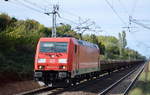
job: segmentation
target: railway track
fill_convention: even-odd
[[[36,94],[40,92],[42,92],[48,90],[52,90],[53,88],[46,87],[42,87],[40,88],[39,88],[27,91],[16,94],[14,95],[31,95]]]
[[[37,89],[29,90],[31,91],[27,91],[20,93],[14,95],[55,95],[68,90],[69,89],[71,89],[79,85],[84,84],[85,81],[86,83],[86,80],[84,80],[82,81],[75,86],[70,87],[66,88],[56,88],[46,87],[42,87]],[[107,75],[108,74],[104,74],[99,77],[106,77]],[[95,79],[94,77],[93,81]]]
[[[64,88],[56,88],[46,87],[43,87],[36,89],[28,91],[26,91],[15,95],[57,95],[55,94],[60,93],[66,89]]]
[[[123,69],[121,70],[117,70],[113,72],[110,75],[105,73],[105,74],[102,75],[98,78],[93,78],[92,80],[86,81],[85,80],[80,82],[78,85],[72,87],[64,88],[55,88],[45,87],[38,89],[25,92],[18,94],[16,95],[58,95],[56,94],[61,95],[90,95],[106,95],[104,94],[110,95],[112,94],[108,94],[106,94],[110,91],[120,83],[121,83],[122,80],[126,80],[124,79],[129,76],[138,70],[135,70],[138,68],[139,68],[138,71],[140,69],[141,72],[144,65],[141,69],[139,67],[142,67],[140,66],[132,68],[131,68],[128,69],[130,70]],[[119,80],[121,81],[117,83],[113,83],[116,81],[115,80]],[[128,86],[128,89],[130,88],[132,84],[131,83],[129,88]],[[132,71],[129,74],[129,72],[131,69]],[[116,84],[112,86],[109,86],[113,84]],[[127,93],[129,91],[127,90],[126,90]],[[123,95],[125,94],[120,94]],[[118,76],[117,74],[118,72]],[[111,79],[113,80],[110,80]]]
[[[84,87],[85,87],[87,86],[83,84],[87,82],[87,80],[84,80],[82,81],[75,86],[73,86],[66,88],[56,88],[46,87],[42,87],[37,89],[29,90],[31,91],[27,91],[20,93],[14,95],[54,95],[58,94],[62,92],[64,92],[71,89],[78,88],[79,86]],[[109,76],[107,73],[105,73],[99,76],[101,77],[98,78],[105,78]],[[92,79],[92,80],[89,81],[93,81],[97,79],[95,78]]]
[[[106,87],[107,89],[110,85],[115,84],[113,83],[117,81],[115,80],[118,80],[125,76],[129,73],[131,74],[130,72],[133,70],[135,70],[141,67],[141,65],[137,66],[132,68],[129,68],[127,71],[126,69],[113,72],[110,76],[109,74],[94,80],[88,81],[82,84],[81,84],[78,86],[74,88],[68,89],[69,90],[62,93],[57,94],[59,95],[104,95],[107,93],[100,94],[100,92],[103,92]],[[113,95],[113,94],[106,94],[109,95]],[[118,95],[119,94],[115,94],[114,95]],[[110,91],[109,89],[108,91]],[[122,93],[121,95],[123,95]]]
[[[97,95],[126,95],[136,80],[143,70],[145,66],[145,64],[143,64],[143,66],[137,69],[135,69],[128,73],[128,74],[121,78],[117,81],[102,91]]]

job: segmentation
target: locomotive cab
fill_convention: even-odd
[[[41,41],[40,43],[38,57],[36,61],[37,61],[37,66],[36,66],[37,68],[35,69],[40,70],[66,70],[67,68],[67,53],[68,43],[66,42],[47,42]]]
[[[40,81],[46,84],[46,85],[53,84],[53,85],[61,80],[65,80],[70,77],[70,72],[67,72],[71,69],[69,65],[71,60],[70,60],[71,58],[69,56],[71,52],[70,50],[72,50],[69,48],[72,48],[71,41],[71,39],[67,38],[41,38],[38,43],[37,48],[35,59],[35,63],[34,69],[35,67],[34,77],[36,81]]]

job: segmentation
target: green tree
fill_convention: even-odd
[[[78,39],[80,38],[80,36],[77,32],[76,34],[76,31],[72,30],[71,26],[67,24],[62,24],[62,25],[57,27],[57,37],[66,37],[64,36],[74,37]]]
[[[119,54],[118,41],[118,39],[112,36],[98,36],[98,42],[102,42],[100,43],[102,44],[106,47],[105,48],[103,51],[104,53],[102,54],[106,55],[103,57],[106,59],[117,59]]]
[[[126,34],[125,31],[122,31],[122,33],[119,33],[119,44],[120,54],[120,58],[123,58],[124,50],[127,44],[126,38]]]
[[[94,35],[90,35],[86,34],[87,35],[83,35],[83,40],[93,43],[97,44],[100,50],[100,54],[104,54],[105,48],[104,44],[103,44],[99,41],[98,40],[98,36]]]

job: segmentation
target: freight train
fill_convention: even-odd
[[[80,81],[84,79],[89,79],[93,77],[97,77],[103,72],[110,72],[114,70],[119,68],[128,66],[136,64],[142,62],[140,61],[116,61],[112,62],[101,61],[100,63],[100,51],[97,45],[86,41],[76,39],[72,37],[65,37],[63,38],[40,38],[39,42],[38,43],[35,56],[34,69],[34,77],[36,81],[45,85],[54,87],[67,86],[65,85],[75,84]]]

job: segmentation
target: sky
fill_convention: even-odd
[[[60,17],[57,17],[57,26],[60,23],[70,24],[71,26],[76,27],[81,22],[88,20],[89,23],[94,22],[95,22],[95,27],[101,27],[100,29],[98,28],[96,32],[97,32],[96,35],[106,35],[118,37],[118,33],[124,30],[126,31],[128,45],[126,46],[135,50],[148,57],[150,56],[150,36],[149,38],[150,33],[150,29],[147,29],[134,23],[131,23],[131,29],[130,33],[127,28],[123,28],[129,26],[129,16],[131,16],[139,22],[147,26],[150,26],[150,8],[149,3],[150,5],[150,0],[9,0],[9,2],[5,2],[4,0],[0,0],[0,13],[6,13],[11,16],[15,17],[18,19],[24,20],[29,19],[33,19],[38,21],[48,27],[52,27],[52,16],[48,16],[43,13],[47,12],[51,12],[52,10],[52,5],[55,4],[59,4],[59,11]],[[84,33],[93,33],[88,31]],[[102,32],[99,31],[102,30]]]

